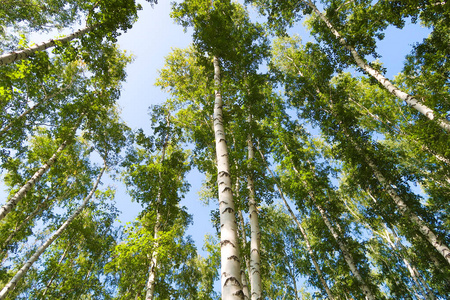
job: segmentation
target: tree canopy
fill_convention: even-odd
[[[148,121],[139,128],[130,128],[119,104],[133,57],[118,46],[118,38],[139,22],[138,12],[143,9],[159,9],[158,1],[148,0],[148,6],[132,0],[66,1],[0,0],[0,174],[5,191],[0,210],[0,299],[434,299],[446,299],[450,293],[450,10],[447,1],[354,1],[184,0],[172,4],[171,19],[192,35],[192,44],[167,53],[154,84],[165,93],[166,100],[151,104],[152,95],[145,95],[149,108]],[[429,33],[406,53],[400,73],[388,79],[390,64],[384,64],[379,44],[393,28],[410,35],[411,23],[425,27]],[[199,214],[204,225],[212,224],[213,230],[201,241],[192,239],[188,229]],[[132,201],[141,206],[131,221],[123,225],[117,201],[125,207]],[[196,200],[214,206],[209,215],[190,208]],[[51,33],[55,38],[34,45],[29,38],[38,33]],[[292,33],[302,27],[312,35],[308,40]],[[203,181],[196,197],[189,193],[191,186]],[[153,39],[151,30],[141,39]]]

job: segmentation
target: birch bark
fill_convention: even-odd
[[[260,231],[258,218],[257,205],[255,197],[255,190],[253,178],[252,174],[247,176],[247,188],[249,191],[249,213],[251,233],[250,263],[251,274],[249,274],[250,278],[251,290],[251,300],[257,300],[261,299],[262,295],[261,284],[260,261]],[[251,134],[248,134],[247,143],[248,151],[249,171],[252,172],[251,162],[254,160],[254,148]],[[252,119],[251,114],[248,118],[250,124]]]
[[[2,250],[5,251],[7,247],[16,234],[21,231],[23,227],[41,211],[43,207],[45,207],[48,203],[50,198],[51,197],[47,196],[44,201],[37,206],[30,215],[27,216],[20,224],[16,225],[16,226],[13,231],[9,234],[8,238],[4,241],[1,247]]]
[[[362,277],[357,268],[353,258],[346,245],[340,238],[336,231],[334,230],[333,226],[328,218],[326,213],[323,207],[317,203],[314,196],[312,192],[309,192],[310,196],[313,202],[319,211],[326,225],[330,231],[337,243],[343,254],[344,258],[353,274],[360,283],[361,284],[361,288],[367,299],[374,300],[376,299]]]
[[[432,120],[436,118],[434,111],[409,94],[401,90],[393,84],[379,72],[364,62],[364,60],[352,46],[348,45],[346,41],[330,22],[325,15],[321,13],[311,0],[301,0],[313,9],[326,25],[344,48],[350,51],[353,58],[358,66],[375,79],[391,93],[400,99],[406,102],[407,104],[421,113],[430,120]],[[450,123],[441,119],[437,120],[438,125],[446,131],[450,132]]]
[[[19,190],[13,197],[9,199],[9,201],[0,208],[0,221],[21,201],[25,196],[28,191],[32,189],[35,184],[43,175],[54,163],[59,155],[66,147],[68,142],[64,141],[57,150],[47,162],[37,171],[35,173]]]
[[[350,140],[355,148],[362,156],[364,160],[367,164],[372,170],[375,176],[380,183],[385,189],[389,195],[396,205],[400,212],[407,217],[419,230],[423,235],[430,243],[446,260],[450,265],[450,250],[448,246],[441,241],[419,216],[412,212],[405,202],[401,198],[396,191],[380,171],[376,165],[362,150],[359,146],[349,134],[344,129],[344,133]]]
[[[244,245],[247,243],[247,239],[245,231],[245,224],[242,212],[241,210],[238,210],[238,219],[239,223],[238,238],[241,238]],[[247,278],[244,268],[245,267],[241,265],[241,281],[243,289],[244,299],[249,299],[249,294]],[[244,255],[241,255],[241,260],[243,260],[246,267],[248,271],[248,274],[250,274],[250,266],[248,258]],[[235,187],[235,191],[236,199],[239,199],[239,191],[240,189],[239,178],[236,179]],[[236,165],[237,167],[237,162]]]
[[[6,248],[17,233],[21,231],[26,224],[31,220],[45,208],[55,199],[50,197],[55,195],[47,195],[45,199],[39,204],[37,206],[20,224],[16,225],[15,229],[12,231],[8,237],[3,243],[0,249],[5,250],[6,250]],[[65,192],[61,198],[63,199],[65,198],[68,192]],[[71,187],[72,187],[74,183],[71,183],[68,188],[69,191]],[[67,176],[66,179],[68,178]]]
[[[314,265],[316,271],[320,281],[322,284],[330,300],[334,300],[335,299],[325,280],[322,272],[316,259],[310,243],[306,232],[298,219],[288,203],[286,199],[279,183],[275,178],[274,174],[268,165],[262,152],[258,146],[258,150],[262,158],[266,165],[266,167],[274,179],[280,196],[284,204],[292,218],[295,222],[301,233],[306,243],[308,252]]]
[[[391,239],[388,231],[386,227],[385,229],[385,233],[383,236],[395,253],[397,253],[403,261],[403,262],[408,270],[415,284],[415,286],[419,291],[419,292],[423,297],[425,299],[430,299],[427,295],[427,294],[421,285],[415,272],[413,268],[407,259],[401,254],[400,253],[395,244]]]
[[[308,190],[308,194],[314,204],[319,211],[321,215],[324,222],[336,241],[343,255],[346,262],[354,276],[358,280],[365,295],[366,299],[372,300],[376,299],[365,281],[359,272],[354,261],[353,257],[349,251],[345,243],[339,238],[339,234],[335,231],[333,226],[327,216],[326,212],[323,207],[318,204],[315,198],[314,193],[310,190]],[[300,174],[296,167],[293,164],[293,169],[296,174]],[[342,235],[342,230],[337,223],[338,230]],[[306,182],[302,182],[305,188],[307,188]],[[289,153],[289,150],[285,144],[285,148]]]
[[[65,37],[54,39],[49,40],[49,41],[38,44],[23,50],[11,52],[0,56],[0,66],[10,64],[16,61],[28,58],[30,56],[36,52],[45,50],[54,46],[58,43],[66,43],[93,30],[96,26],[88,27],[79,30]]]
[[[159,242],[158,242],[160,230],[161,222],[161,213],[160,208],[162,204],[162,200],[161,196],[163,180],[161,171],[160,170],[158,175],[159,179],[159,184],[156,203],[157,207],[156,216],[156,220],[154,230],[154,251],[152,252],[150,265],[149,270],[149,274],[146,286],[146,300],[153,300],[155,291],[157,271],[159,258],[158,251]],[[169,135],[168,133],[164,136],[164,140],[161,157],[161,165],[165,164],[164,163],[165,157]],[[168,129],[170,124],[169,116],[166,117]]]
[[[9,292],[13,290],[19,281],[27,272],[34,263],[38,260],[40,256],[61,234],[71,223],[83,210],[96,191],[101,178],[107,166],[105,165],[98,176],[96,181],[93,187],[82,203],[72,215],[62,224],[44,244],[40,246],[34,254],[28,260],[14,276],[3,288],[0,292],[0,300],[5,299]]]
[[[46,285],[46,286],[42,294],[42,297],[44,297],[50,287],[53,282],[57,272],[55,271],[54,271],[50,279]],[[72,244],[70,241],[63,253],[58,262],[58,265],[62,263],[62,262],[65,258]]]
[[[44,104],[51,99],[55,97],[71,87],[73,84],[73,77],[72,79],[68,85],[60,89],[56,92],[50,95],[45,95],[44,99],[33,106],[24,111],[24,112],[12,120],[7,124],[0,130],[0,137],[1,137],[8,131],[9,131],[14,124],[16,122],[23,118],[32,112],[36,109]],[[45,93],[45,88],[44,91]]]
[[[237,236],[237,229],[235,217],[235,209],[231,185],[230,171],[228,153],[225,136],[225,131],[223,123],[223,112],[222,108],[223,104],[222,98],[220,90],[221,85],[219,59],[215,56],[213,60],[214,66],[215,98],[214,111],[214,125],[218,179],[219,208],[221,228],[221,274],[222,300],[237,299],[242,299],[244,297],[240,280],[240,261],[239,246]]]

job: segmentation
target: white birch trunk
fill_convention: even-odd
[[[48,195],[45,200],[36,207],[30,215],[29,215],[17,226],[14,229],[9,235],[7,239],[3,242],[1,249],[6,250],[6,248],[17,233],[21,231],[24,226],[40,212],[43,207],[47,204],[50,197]]]
[[[46,285],[46,286],[42,294],[42,297],[45,296],[45,295],[53,282],[55,277],[56,277],[56,271],[54,271],[50,279]],[[62,262],[65,258],[71,246],[71,242],[69,242],[69,243],[59,260],[58,263],[58,265],[62,263]]]
[[[240,263],[239,246],[237,236],[237,229],[235,217],[235,211],[231,183],[227,144],[226,145],[225,131],[223,123],[222,98],[220,91],[221,84],[220,77],[220,68],[218,58],[214,56],[215,105],[214,103],[214,124],[218,178],[219,211],[220,215],[221,231],[221,274],[222,300],[241,299],[244,297],[240,280]]]
[[[155,249],[152,253],[150,263],[148,279],[146,285],[146,295],[145,299],[148,300],[153,300],[154,296],[155,289],[156,283],[157,270],[159,259],[157,249],[159,245],[158,241],[159,235],[159,230],[161,215],[159,211],[157,213],[154,234],[154,245]]]
[[[96,181],[92,189],[83,202],[71,216],[62,224],[44,244],[40,246],[37,250],[28,260],[14,276],[3,288],[0,292],[0,300],[5,299],[8,293],[13,290],[19,281],[27,272],[34,263],[38,260],[40,256],[61,234],[71,223],[82,211],[88,203],[94,194],[97,188],[101,178],[107,166],[105,165],[98,176]]]
[[[407,137],[407,133],[402,130],[402,129],[395,125],[390,121],[388,120],[384,120],[380,117],[377,115],[370,112],[370,110],[351,98],[349,98],[349,100],[356,104],[359,108],[363,109],[371,118],[382,123],[386,126],[395,131],[395,133],[400,134]],[[450,165],[450,160],[440,155],[425,145],[422,145],[422,150],[426,150],[427,151],[431,154],[438,160],[447,164],[448,165]],[[419,143],[417,139],[412,140],[416,143]]]
[[[330,221],[327,216],[325,211],[322,206],[317,203],[312,193],[310,193],[310,197],[319,211],[326,225],[330,231],[337,243],[343,254],[344,258],[353,274],[359,282],[364,293],[366,298],[372,300],[376,299],[362,277],[357,268],[353,258],[346,245],[339,237],[338,233],[334,229]]]
[[[262,297],[261,283],[260,262],[260,231],[258,218],[257,205],[255,197],[255,189],[254,185],[253,176],[249,175],[247,178],[247,188],[249,191],[249,213],[251,233],[250,263],[251,274],[249,274],[250,278],[251,290],[251,300],[260,300]],[[251,134],[249,134],[247,140],[249,167],[251,167],[251,163],[254,159],[254,151],[252,139]],[[251,121],[251,116],[249,116],[249,124]],[[251,168],[249,172],[253,172]]]
[[[310,190],[308,190],[308,193],[315,206],[316,206],[320,213],[324,222],[332,234],[338,245],[343,255],[345,260],[351,271],[355,277],[359,281],[362,290],[365,295],[366,299],[375,300],[375,298],[370,289],[362,277],[357,268],[353,258],[346,245],[339,237],[339,234],[335,230],[328,218],[325,211],[322,206],[319,205],[315,199],[314,193]],[[344,234],[339,224],[336,224],[338,229],[341,234]],[[294,165],[293,169],[298,175],[299,172]],[[306,182],[302,182],[306,189],[307,187]],[[286,149],[289,153],[289,149],[285,146]]]
[[[392,94],[404,101],[409,105],[421,113],[430,120],[435,119],[435,114],[433,110],[429,108],[418,100],[401,90],[390,82],[390,81],[379,72],[368,65],[352,46],[348,45],[344,38],[341,35],[334,27],[326,17],[325,15],[321,13],[311,0],[301,0],[303,1],[314,10],[338,40],[343,47],[349,50],[357,65],[361,68],[367,73],[374,78]],[[441,128],[447,131],[450,131],[450,123],[442,119],[438,119],[437,122]]]
[[[239,230],[238,231],[238,238],[241,238],[244,245],[247,243],[247,239],[245,231],[245,224],[243,216],[241,210],[238,210],[238,218],[240,226]],[[241,263],[241,278],[242,288],[244,296],[244,299],[249,299],[249,292],[247,278],[244,268]],[[239,199],[239,192],[240,188],[239,179],[237,177],[235,185],[235,189],[236,199]],[[249,261],[243,254],[240,259],[243,260],[248,271],[248,274],[250,274],[250,266]]]
[[[389,195],[396,205],[400,212],[410,220],[419,230],[423,235],[430,243],[446,260],[450,265],[450,251],[449,247],[442,242],[438,238],[430,228],[426,224],[423,220],[419,218],[416,214],[411,211],[407,205],[401,198],[397,193],[395,189],[390,185],[388,181],[379,170],[375,163],[370,159],[346,132],[347,137],[349,137],[353,144],[355,148],[363,157],[366,162],[372,170],[375,176],[380,183],[385,189]]]
[[[159,257],[158,249],[159,245],[159,235],[161,223],[161,215],[160,208],[162,201],[161,195],[162,191],[162,187],[163,183],[161,170],[158,175],[159,179],[159,184],[157,196],[157,205],[156,220],[154,230],[154,250],[151,256],[151,261],[149,269],[149,274],[146,286],[146,300],[153,300],[155,290]],[[168,132],[164,137],[164,140],[161,157],[161,166],[163,166],[165,159],[165,155],[169,136]],[[170,124],[169,114],[166,118],[167,122],[167,128]]]
[[[16,61],[28,58],[30,56],[36,52],[45,50],[54,46],[58,43],[66,43],[80,36],[93,30],[95,26],[91,27],[87,27],[79,30],[65,37],[54,39],[49,40],[49,41],[38,44],[23,50],[15,51],[6,54],[0,55],[0,66],[10,64]]]
[[[413,280],[415,285],[414,284],[415,289],[418,289],[420,294],[421,294],[424,299],[428,299],[427,294],[421,285],[419,281],[416,273],[415,273],[413,268],[407,259],[401,254],[399,250],[395,244],[391,239],[388,231],[385,224],[385,234],[381,236],[386,240],[394,252],[398,254],[402,260],[409,272]]]
[[[306,232],[298,219],[288,203],[285,197],[280,185],[275,178],[276,178],[274,174],[268,165],[262,152],[258,146],[258,150],[262,158],[266,165],[266,167],[275,181],[280,197],[283,201],[284,204],[292,218],[295,222],[301,233],[306,243],[308,252],[313,263],[318,276],[330,300],[334,300],[334,297],[325,280],[322,272],[316,259],[310,243]]]
[[[22,186],[19,190],[13,197],[9,199],[9,201],[0,208],[0,220],[2,220],[21,200],[25,197],[26,193],[34,187],[35,183],[39,181],[42,176],[54,163],[59,155],[65,148],[67,144],[67,141],[64,141],[57,150],[47,162],[28,180],[26,184]]]
[[[431,300],[435,300],[436,298],[433,291],[432,291],[428,285],[422,277],[418,271],[416,267],[412,267],[412,269],[416,276],[425,288],[427,297],[426,298]]]

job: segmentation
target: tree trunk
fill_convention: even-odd
[[[44,297],[51,285],[52,284],[57,272],[55,271],[54,271],[50,279],[46,285],[46,286],[42,294],[42,297]],[[58,263],[58,265],[62,263],[62,262],[65,258],[71,246],[71,242],[69,242],[69,243],[59,260]]]
[[[214,56],[215,105],[214,103],[214,124],[218,178],[219,211],[220,215],[221,231],[221,274],[222,300],[237,299],[242,299],[244,297],[240,280],[240,259],[235,216],[235,211],[231,183],[228,153],[225,136],[225,132],[223,123],[222,98],[220,91],[221,84],[220,77],[220,68],[218,58]]]
[[[363,156],[363,158],[372,170],[375,176],[380,183],[385,189],[391,198],[397,206],[400,212],[410,220],[419,230],[430,243],[447,261],[450,265],[450,251],[449,247],[442,242],[438,238],[425,223],[416,214],[411,211],[407,205],[401,198],[396,191],[388,181],[379,170],[375,163],[368,157],[356,143],[352,137],[344,130],[346,135],[350,140],[354,146],[357,151]]]
[[[366,299],[375,300],[375,298],[370,289],[362,277],[357,268],[353,258],[346,245],[339,237],[339,235],[334,229],[331,222],[329,220],[323,207],[318,204],[315,198],[314,193],[310,190],[308,190],[308,194],[312,201],[319,211],[321,215],[324,222],[330,231],[336,241],[338,245],[341,250],[345,260],[351,271],[356,278],[358,280],[365,295]],[[296,174],[299,175],[299,172],[293,164],[293,169]],[[338,223],[337,226],[342,235],[342,230]],[[305,188],[307,189],[307,186],[305,182],[302,182]],[[285,144],[286,151],[290,152],[286,145]]]
[[[18,282],[27,272],[32,265],[38,260],[40,256],[61,234],[71,223],[82,211],[88,203],[96,191],[101,178],[107,166],[105,165],[98,176],[96,181],[93,187],[81,205],[77,209],[53,234],[45,243],[38,248],[38,249],[28,260],[7,284],[3,288],[0,292],[0,300],[5,298],[10,291],[14,289]]]
[[[407,136],[407,133],[397,126],[392,123],[392,122],[388,120],[384,120],[379,116],[370,112],[370,110],[356,101],[351,98],[348,99],[351,101],[366,112],[371,118],[382,123],[386,126],[388,127],[396,133],[394,134],[399,134],[403,136]],[[438,160],[445,163],[450,166],[450,160],[437,153],[426,145],[422,145],[422,150],[425,150],[431,154]],[[420,143],[417,139],[413,139],[414,143],[420,144]]]
[[[239,224],[238,229],[238,238],[241,238],[242,242],[244,245],[247,243],[247,239],[245,231],[245,224],[241,209],[237,211]],[[241,263],[241,278],[242,288],[244,296],[244,299],[249,299],[249,295],[248,284],[246,273],[244,269],[244,265],[243,267]],[[243,260],[246,267],[248,271],[248,274],[250,274],[250,266],[249,261],[245,255],[241,255],[241,260]],[[239,178],[236,178],[235,190],[236,198],[237,199],[239,199],[239,191],[240,189]],[[237,162],[236,165],[237,167]]]
[[[153,300],[154,296],[155,288],[156,284],[157,272],[159,257],[158,249],[159,245],[159,235],[161,228],[161,213],[160,208],[162,204],[162,199],[161,197],[163,181],[162,174],[161,170],[158,175],[159,179],[159,184],[156,203],[156,220],[154,230],[154,249],[151,256],[151,260],[149,270],[149,274],[146,286],[146,300]],[[164,137],[164,140],[161,157],[161,167],[163,167],[167,146],[169,135],[168,131]],[[168,129],[170,125],[170,120],[168,114],[166,118],[167,124],[166,123]]]
[[[343,254],[344,258],[353,274],[359,282],[364,293],[367,299],[374,300],[376,299],[362,277],[357,268],[353,258],[346,245],[340,238],[334,229],[333,226],[328,218],[324,209],[321,205],[318,204],[312,192],[309,192],[310,196],[313,202],[319,211],[321,215],[323,220],[333,236],[337,243]]]
[[[280,197],[291,216],[297,225],[305,241],[307,246],[307,250],[310,256],[313,263],[319,279],[321,282],[330,300],[334,300],[334,297],[325,280],[322,272],[316,259],[310,243],[306,232],[298,219],[288,203],[286,199],[279,183],[275,178],[274,174],[268,165],[262,152],[258,146],[258,150],[262,158],[266,165],[266,167],[275,181]]]
[[[247,188],[249,191],[249,213],[251,233],[250,265],[251,274],[249,274],[250,278],[251,290],[251,300],[260,300],[262,297],[261,284],[260,261],[260,231],[258,219],[257,205],[255,197],[255,190],[253,178],[251,174],[247,176]],[[253,172],[251,165],[251,163],[254,159],[254,148],[252,140],[251,134],[248,134],[247,142],[248,150],[249,172]],[[251,116],[249,116],[249,123],[251,123]]]
[[[53,165],[60,153],[64,150],[67,145],[67,141],[64,141],[57,150],[47,162],[34,174],[30,180],[28,180],[26,184],[20,188],[18,192],[5,204],[1,207],[0,212],[0,220],[2,220],[20,201],[24,198],[26,194],[35,184],[49,168]]]
[[[407,259],[401,254],[399,250],[395,244],[391,239],[388,231],[385,224],[385,233],[382,237],[386,240],[394,252],[398,254],[403,261],[403,262],[408,270],[415,284],[415,286],[419,291],[419,292],[423,297],[425,299],[430,299],[427,295],[427,294],[421,285],[418,278],[416,273],[415,273],[413,268]]]
[[[32,213],[27,216],[20,224],[16,225],[15,229],[10,233],[8,237],[4,242],[1,247],[2,251],[6,251],[6,248],[17,233],[21,231],[23,227],[41,211],[45,206],[50,198],[51,197],[47,196],[46,199],[35,208]]]
[[[48,205],[52,199],[51,200],[50,195],[48,195],[44,200],[44,201],[37,206],[33,211],[31,214],[30,214],[13,230],[8,237],[4,242],[1,247],[2,250],[6,250],[6,248],[17,233],[21,231],[23,227]],[[69,191],[71,187],[72,187],[74,183],[71,183],[68,188]],[[64,198],[67,194],[67,192],[66,191],[61,198]],[[67,176],[66,179],[68,178]]]
[[[6,54],[0,55],[0,66],[10,64],[16,61],[28,58],[28,57],[38,51],[42,51],[54,46],[58,43],[66,43],[93,30],[96,26],[88,27],[79,30],[65,37],[60,38],[56,39],[50,39],[49,41],[38,44],[23,50],[15,51]]]
[[[389,226],[395,238],[395,242],[391,240],[387,225],[383,223],[384,229],[383,233],[376,230],[359,216],[358,213],[351,209],[347,202],[344,203],[349,212],[362,224],[369,230],[376,234],[384,240],[386,240],[396,256],[397,256],[402,260],[409,272],[413,280],[414,284],[412,287],[414,291],[411,291],[405,282],[406,289],[412,294],[415,294],[418,299],[420,299],[419,294],[421,294],[424,299],[434,299],[433,295],[429,297],[420,284],[419,280],[425,287],[424,282],[414,266],[411,265],[401,250],[403,250],[404,250],[403,246],[400,241],[391,224]],[[374,197],[369,193],[368,193],[371,198],[376,202]],[[396,246],[396,243],[399,243],[401,249]]]
[[[421,113],[426,117],[431,120],[435,119],[435,115],[434,111],[423,104],[412,96],[404,92],[394,85],[385,77],[379,72],[368,65],[352,46],[348,45],[344,38],[341,35],[334,27],[326,17],[325,15],[321,13],[311,0],[301,0],[304,2],[314,10],[330,30],[340,43],[345,49],[349,50],[357,65],[361,68],[367,73],[375,79],[391,93],[400,99],[404,101],[409,105]],[[441,128],[447,131],[450,131],[450,123],[442,119],[438,119],[437,122]]]

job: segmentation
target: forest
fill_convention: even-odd
[[[2,193],[0,213],[0,299],[227,299],[344,299],[448,299],[450,287],[450,8],[447,0],[181,0],[171,3],[171,20],[192,37],[192,45],[167,52],[155,84],[166,95],[165,101],[147,106],[149,130],[131,127],[123,118],[119,103],[129,68],[135,58],[117,43],[138,22],[140,10],[158,10],[158,0],[0,0],[0,173]],[[408,34],[410,23],[426,28],[430,34],[410,47],[398,74],[390,76],[378,47],[392,27]],[[214,230],[198,243],[187,232],[197,214],[184,204],[194,180],[192,174],[201,174],[201,188],[194,200],[215,207],[204,219]],[[133,221],[122,223],[116,197],[117,186],[123,186],[131,201],[141,207]],[[292,30],[302,25],[312,38],[304,40]],[[39,34],[49,34],[54,37],[46,42],[33,40]]]

